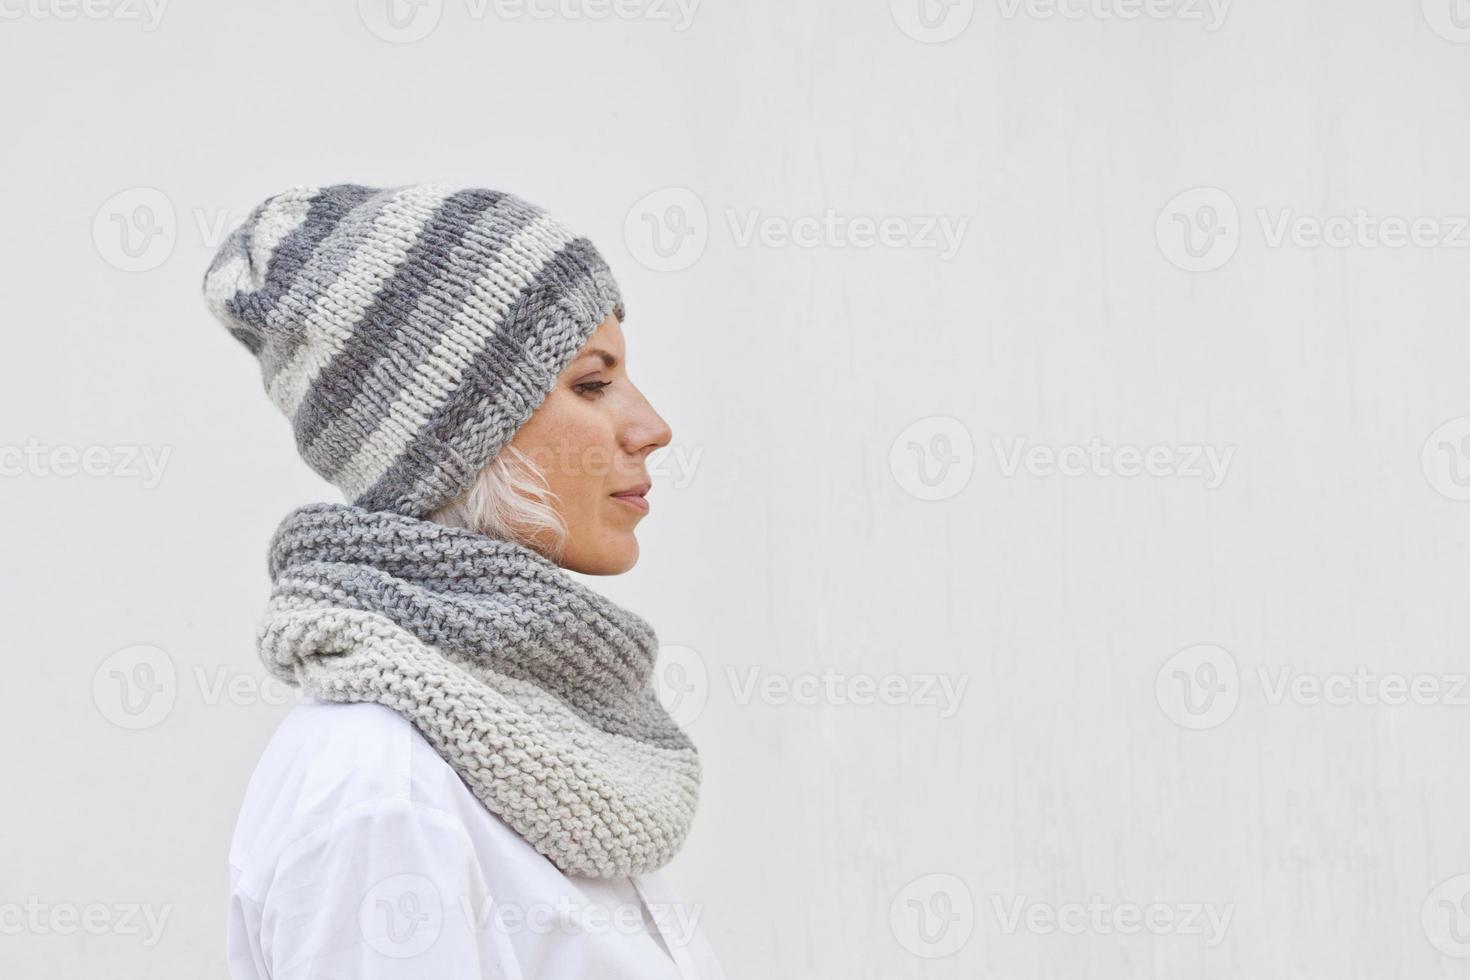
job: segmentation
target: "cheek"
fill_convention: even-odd
[[[513,444],[533,458],[541,468],[552,490],[560,496],[569,511],[595,506],[605,494],[613,461],[616,444],[610,423],[589,405],[559,404],[551,407],[555,410],[536,417],[518,432]]]

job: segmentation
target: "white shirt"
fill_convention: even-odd
[[[337,704],[308,698],[293,708],[273,736],[250,779],[231,844],[227,958],[233,980],[453,980],[487,978],[498,980],[723,980],[698,923],[703,907],[678,901],[660,873],[617,879],[568,877],[484,806],[408,720],[388,707],[371,703]]]

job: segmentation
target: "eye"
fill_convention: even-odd
[[[612,383],[609,381],[594,381],[590,382],[584,382],[574,385],[574,389],[580,393],[589,397],[599,397],[605,387]]]

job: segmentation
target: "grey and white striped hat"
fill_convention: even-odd
[[[259,204],[222,244],[204,276],[203,288],[210,310],[259,360],[267,393],[292,422],[298,449],[309,465],[360,507],[421,517],[458,495],[541,404],[561,371],[609,313],[625,317],[620,292],[607,263],[586,238],[575,235],[541,209],[507,192],[429,184],[381,188],[343,184],[286,189]]]

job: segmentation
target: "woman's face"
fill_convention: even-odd
[[[627,377],[625,340],[617,317],[610,314],[589,338],[540,407],[513,437],[510,444],[530,457],[557,498],[552,504],[568,530],[560,563],[568,569],[586,574],[618,574],[631,568],[639,558],[635,527],[649,511],[644,495],[650,486],[645,463],[650,452],[671,442],[670,428]]]

